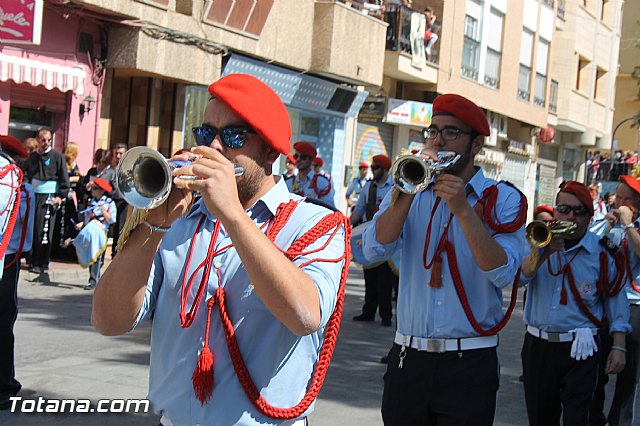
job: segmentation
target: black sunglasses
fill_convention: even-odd
[[[312,158],[313,157],[302,154],[295,154],[293,158],[297,160],[300,159],[304,161],[312,159]]]
[[[195,139],[197,146],[210,146],[217,135],[220,134],[222,141],[227,148],[234,149],[238,149],[243,147],[247,138],[247,134],[252,133],[256,134],[255,130],[239,126],[230,126],[220,129],[210,126],[203,125],[203,126],[191,128]]]
[[[582,205],[575,206],[571,206],[562,204],[557,206],[556,205],[556,209],[559,213],[564,214],[568,214],[572,211],[577,216],[583,216],[589,213],[589,209],[586,207]]]

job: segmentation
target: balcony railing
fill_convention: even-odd
[[[537,106],[544,107],[546,102],[546,84],[547,80],[546,76],[542,75],[543,74],[536,73],[535,82],[534,104]]]
[[[487,50],[485,70],[484,81],[485,84],[496,89],[499,88],[500,80],[500,75],[501,53],[489,48]]]
[[[542,4],[546,5],[547,6],[552,9],[554,8],[554,0],[542,0]]]
[[[414,13],[423,14],[422,12],[403,5],[393,10],[387,10],[384,15],[384,19],[389,25],[387,29],[387,40],[386,49],[393,51],[401,51],[410,54],[412,53],[411,38],[411,18]],[[428,62],[438,63],[439,59],[439,40],[430,48],[430,53],[426,58]],[[440,22],[436,21],[431,28],[431,32],[438,33],[440,29]]]

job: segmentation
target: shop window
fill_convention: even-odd
[[[300,133],[301,135],[310,136],[317,138],[319,135],[320,122],[319,118],[307,116],[301,116],[301,124]]]

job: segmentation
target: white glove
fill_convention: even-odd
[[[598,349],[591,330],[590,328],[579,328],[572,331],[575,337],[571,349],[571,357],[579,361],[587,359],[595,353]]]

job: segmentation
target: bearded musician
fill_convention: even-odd
[[[385,425],[493,425],[497,389],[499,385],[498,338],[497,331],[505,325],[509,317],[502,312],[502,289],[514,283],[523,257],[526,199],[513,187],[487,178],[473,162],[490,132],[485,114],[477,105],[462,96],[446,94],[435,98],[431,125],[423,131],[427,147],[420,156],[436,160],[438,151],[451,151],[460,155],[459,161],[447,172],[437,175],[425,191],[415,194],[401,193],[395,187],[386,197],[363,236],[364,256],[372,261],[387,259],[400,247],[402,252],[397,310],[397,329],[384,380],[382,414]]]
[[[589,230],[590,220],[594,212],[592,200],[586,185],[573,181],[566,181],[561,186],[556,198],[554,219],[576,225],[563,233],[556,233],[548,245],[533,252],[524,259],[522,270],[522,282],[529,284],[524,316],[527,327],[522,353],[525,398],[530,425],[545,425],[559,424],[561,415],[564,425],[589,425],[589,414],[597,381],[599,363],[606,363],[606,372],[614,374],[622,370],[625,364],[625,335],[631,330],[626,295],[621,291],[625,283],[624,272],[615,258],[615,248]],[[612,351],[606,359],[601,358],[599,328],[608,331],[613,337]]]

